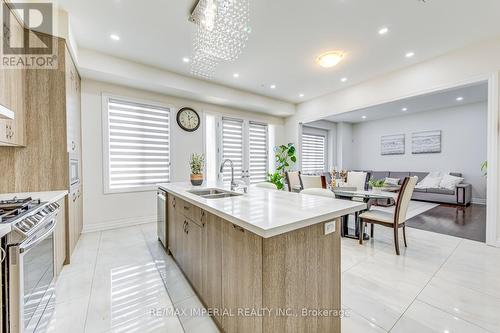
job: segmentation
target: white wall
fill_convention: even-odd
[[[279,144],[283,135],[283,119],[281,118],[222,107],[140,90],[102,82],[83,79],[82,84],[82,133],[84,201],[84,231],[90,231],[121,226],[154,221],[156,217],[155,191],[112,194],[103,194],[102,113],[102,97],[103,93],[172,105],[176,112],[180,107],[189,106],[200,112],[211,112],[225,115],[242,116],[275,125],[276,136]],[[191,134],[180,129],[175,121],[175,113],[173,113],[171,123],[172,130],[171,139],[171,150],[172,156],[171,175],[172,181],[189,181],[189,168],[188,161],[192,152],[204,152],[204,137],[202,128]]]
[[[473,187],[473,197],[476,202],[485,202],[486,196],[486,180],[480,169],[480,165],[487,157],[487,103],[477,103],[463,106],[417,113],[396,117],[353,124],[352,136],[352,168],[379,171],[423,171],[460,172]],[[427,130],[442,130],[442,148],[441,153],[431,154],[411,154],[411,133]],[[380,151],[380,139],[382,135],[405,134],[406,151],[404,155],[397,155],[381,156]]]

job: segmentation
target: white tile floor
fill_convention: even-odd
[[[378,227],[375,231],[375,238],[362,246],[350,239],[342,240],[342,302],[349,315],[342,322],[342,333],[361,332],[446,332],[500,332],[500,249],[488,247],[484,244],[414,229],[408,229],[409,249],[403,249],[401,257],[395,256],[390,229]],[[182,309],[201,308],[199,301],[173,261],[157,243],[155,224],[84,234],[79,242],[71,265],[64,268],[57,285],[57,298],[56,311],[49,326],[49,332],[65,333],[88,332],[217,332],[217,328],[208,317],[183,314]],[[179,316],[171,315],[175,306],[180,311]],[[162,314],[154,309],[167,309]]]

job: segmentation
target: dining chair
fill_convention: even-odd
[[[277,190],[278,189],[276,185],[272,183],[268,182],[262,182],[254,185],[255,187],[271,189]]]
[[[304,189],[303,188],[301,177],[300,178],[301,172],[299,171],[287,171],[286,173],[285,171],[286,180],[288,185],[288,189],[291,193],[292,192],[294,188],[298,188],[300,190]]]
[[[376,224],[394,229],[394,239],[396,254],[400,255],[398,233],[399,235],[399,228],[403,228],[403,236],[405,248],[407,244],[405,228],[406,216],[409,204],[418,178],[416,177],[406,177],[403,182],[397,198],[394,213],[391,213],[378,210],[369,210],[359,215],[360,222],[359,243],[362,244],[365,224],[371,224],[371,237],[373,237],[374,231],[373,229],[375,224]]]
[[[314,176],[304,175],[300,175],[301,180],[303,189],[314,188],[321,188],[326,189],[326,180],[325,176],[318,176],[320,175]]]
[[[366,186],[368,181],[368,176],[370,175],[366,172],[356,171],[349,171],[347,175],[347,180],[345,186],[348,187],[356,187],[357,191],[361,191],[366,190]]]
[[[308,188],[303,190],[299,193],[303,194],[314,195],[319,196],[333,198],[334,200],[335,196],[335,195],[331,190],[322,188]]]

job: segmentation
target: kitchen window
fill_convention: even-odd
[[[242,179],[248,184],[253,184],[266,181],[268,170],[269,172],[269,127],[267,124],[253,121],[226,117],[222,117],[219,122],[220,133],[219,156],[219,165],[226,159],[232,160],[234,164],[234,175],[235,179]],[[222,174],[219,174],[219,178],[225,182],[229,182],[231,178],[231,170],[227,164]]]
[[[305,127],[302,134],[301,146],[302,152],[301,152],[302,174],[318,174],[326,171],[327,157],[326,151],[327,133],[315,133],[307,132]]]
[[[142,102],[108,96],[103,96],[103,102],[104,108],[103,112],[104,156],[105,193],[129,192],[154,189],[156,183],[168,182],[170,178],[170,114],[171,108],[152,103]]]

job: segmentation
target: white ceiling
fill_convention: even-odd
[[[400,100],[354,111],[328,117],[324,119],[333,122],[343,122],[356,123],[377,120],[391,117],[402,116],[408,114],[434,110],[448,108],[473,103],[486,102],[488,98],[488,84],[485,82],[479,84],[464,86],[438,92],[418,96]],[[456,99],[460,97],[464,98],[460,102]],[[403,111],[403,107],[408,110]],[[361,118],[365,115],[366,119]]]
[[[427,0],[427,4],[416,0],[309,0],[250,0],[252,33],[246,47],[237,61],[219,65],[214,81],[221,84],[295,103],[322,95],[388,72],[428,59],[469,44],[500,35],[500,24],[497,16],[500,11],[500,1],[496,0]],[[194,25],[187,20],[195,0],[55,0],[70,13],[72,27],[79,47],[89,49],[182,74],[190,75],[190,65],[182,62],[182,57],[191,56]],[[315,57],[322,52],[335,49],[347,51],[347,58],[336,67],[329,69],[319,68],[314,61]],[[376,32],[383,26],[389,27],[390,32],[382,37]],[[111,41],[109,36],[112,32],[122,37],[119,42]],[[404,56],[407,51],[415,51],[415,56],[409,60]],[[237,80],[232,77],[235,71],[241,75]],[[342,77],[350,78],[346,83],[339,82]],[[277,84],[277,89],[269,89],[269,84]],[[304,94],[304,98],[299,97],[300,92]]]

